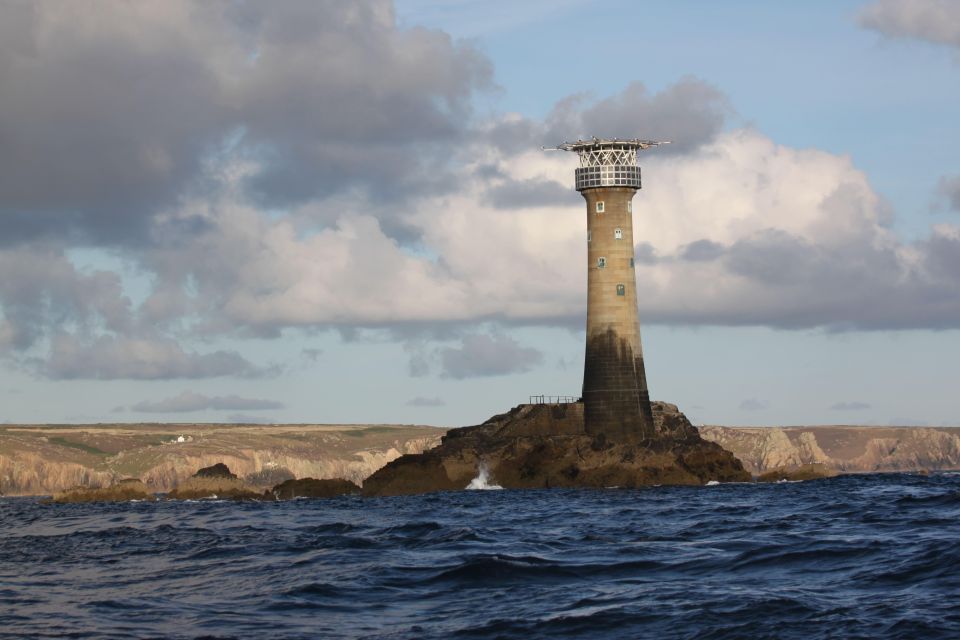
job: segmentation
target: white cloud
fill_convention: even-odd
[[[44,337],[50,328],[68,325],[77,330],[90,330],[98,328],[111,331],[128,331],[134,323],[130,300],[124,295],[118,274],[102,269],[89,273],[80,273],[60,249],[47,245],[23,245],[0,250],[0,347],[5,344],[18,349],[27,349]]]
[[[875,30],[889,37],[909,38],[922,40],[937,44],[945,44],[960,48],[960,4],[953,0],[876,0],[862,9],[859,16],[859,21],[862,26]]]
[[[178,201],[185,192],[202,189],[203,167],[229,149],[266,159],[244,184],[263,204],[283,206],[356,189],[392,199],[425,189],[441,189],[447,148],[467,132],[472,96],[490,86],[492,66],[475,48],[434,30],[398,28],[390,0],[245,3],[178,0],[138,3],[108,0],[89,6],[66,1],[0,2],[0,127],[4,142],[0,155],[0,245],[19,239],[71,238],[112,245],[148,243],[150,223],[157,209]]]
[[[477,323],[581,326],[585,302],[586,235],[582,202],[503,209],[484,196],[505,180],[553,182],[569,188],[575,158],[532,150],[513,155],[480,144],[461,172],[460,192],[423,198],[402,213],[402,221],[423,239],[416,250],[389,237],[361,198],[336,200],[336,223],[318,227],[298,210],[278,218],[265,217],[245,199],[237,179],[228,172],[219,193],[160,216],[157,246],[137,255],[142,268],[155,275],[155,289],[140,309],[132,307],[114,273],[79,274],[61,254],[17,249],[1,251],[0,256],[19,277],[0,282],[0,338],[9,348],[26,348],[47,337],[51,353],[40,371],[60,378],[192,378],[263,373],[236,352],[194,353],[182,348],[172,332],[276,335],[286,327],[379,327],[401,329],[460,327],[447,337],[463,340]],[[777,145],[760,133],[747,129],[725,132],[690,153],[660,157],[653,150],[644,155],[645,188],[635,199],[635,231],[640,312],[643,323],[755,325],[844,329],[943,328],[960,326],[960,227],[938,224],[924,240],[906,244],[889,229],[889,209],[847,157]],[[483,375],[497,363],[470,372],[453,364],[441,369],[451,376]],[[504,336],[470,353],[481,359],[508,339]],[[181,234],[178,220],[202,219],[192,234]],[[421,375],[430,370],[436,351],[414,368]],[[480,166],[497,166],[499,171],[481,175]],[[467,351],[465,341],[448,353]]]
[[[586,236],[582,200],[572,191],[574,156],[540,151],[538,146],[589,134],[672,138],[676,144],[643,154],[645,188],[635,199],[637,272],[642,322],[880,329],[960,327],[960,226],[938,225],[922,240],[907,243],[889,229],[890,210],[848,157],[782,146],[753,129],[725,129],[731,106],[717,87],[689,78],[654,94],[637,82],[609,97],[568,96],[540,121],[509,113],[480,124],[469,117],[471,97],[489,83],[489,61],[437,31],[397,29],[389,3],[244,5],[172,2],[154,5],[111,4],[112,12],[89,12],[64,3],[25,3],[0,6],[0,65],[16,59],[19,71],[0,66],[0,81],[26,87],[0,105],[0,128],[17,133],[0,153],[0,251],[0,350],[31,361],[47,376],[146,379],[253,375],[263,372],[235,351],[194,352],[183,346],[196,336],[278,336],[285,328],[389,328],[397,335],[444,331],[446,346],[412,351],[411,372],[422,375],[438,365],[453,378],[521,370],[540,360],[503,333],[477,334],[477,325],[582,325],[585,303]],[[872,3],[861,19],[887,31],[952,42],[953,4],[913,1]],[[77,270],[65,255],[77,237],[112,250],[153,286],[142,306],[131,303],[116,272]],[[100,82],[97,94],[73,91],[91,69]],[[127,77],[144,77],[144,92],[128,92]],[[18,74],[32,65],[33,84],[23,85]],[[18,178],[16,172],[37,165],[47,170]],[[952,182],[943,182],[943,197],[953,198]]]
[[[510,179],[571,185],[575,157],[532,150],[512,156],[481,144],[461,171],[461,191],[423,198],[403,213],[403,222],[422,238],[416,251],[387,236],[376,218],[365,213],[366,200],[336,202],[341,214],[332,225],[315,229],[296,214],[275,220],[264,218],[229,188],[213,204],[190,203],[189,211],[204,210],[209,229],[148,253],[147,264],[158,273],[159,293],[177,313],[187,309],[203,318],[209,331],[238,327],[269,336],[286,327],[395,327],[466,326],[490,320],[508,323],[581,325],[585,302],[586,235],[582,202],[504,209],[484,196]],[[890,209],[848,157],[778,145],[757,131],[742,129],[723,133],[689,153],[658,158],[654,150],[644,154],[645,188],[635,198],[634,216],[640,310],[643,322],[847,329],[940,328],[960,326],[960,242],[956,226],[938,225],[925,240],[907,244],[889,229]],[[499,171],[480,176],[476,168],[493,165]],[[170,295],[182,297],[180,304],[169,304]]]

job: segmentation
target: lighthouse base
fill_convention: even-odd
[[[612,329],[588,337],[585,359],[583,393],[585,432],[591,435],[602,436],[611,441],[634,442],[649,439],[656,434],[653,412],[647,388],[642,354],[635,353],[629,340],[620,336]]]
[[[437,447],[421,454],[401,456],[363,481],[363,493],[374,496],[397,495],[466,489],[482,470],[486,471],[489,483],[509,489],[572,487],[608,488],[659,485],[702,485],[708,482],[751,481],[751,476],[733,454],[714,443],[705,441],[675,405],[656,401],[653,406],[655,437],[643,442],[618,442],[587,433],[584,426],[582,402],[560,405],[521,405],[480,425],[450,430]]]

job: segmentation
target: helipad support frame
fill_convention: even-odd
[[[578,152],[581,166],[575,172],[576,188],[587,201],[587,254],[588,294],[583,392],[585,427],[588,434],[616,440],[644,439],[655,435],[641,343],[636,288],[632,206],[633,195],[641,188],[641,174],[637,159],[639,151],[667,142],[594,138],[560,145],[555,149]]]

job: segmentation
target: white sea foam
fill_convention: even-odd
[[[478,476],[471,481],[466,488],[468,490],[500,490],[503,488],[500,485],[490,484],[489,471],[485,463],[481,463],[478,469]]]
[[[720,482],[715,480],[711,480],[706,483],[706,486],[715,486],[720,485]]]

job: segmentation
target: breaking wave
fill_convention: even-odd
[[[466,490],[500,490],[504,488],[496,484],[491,484],[487,464],[481,463],[478,468],[478,475],[467,485]]]

